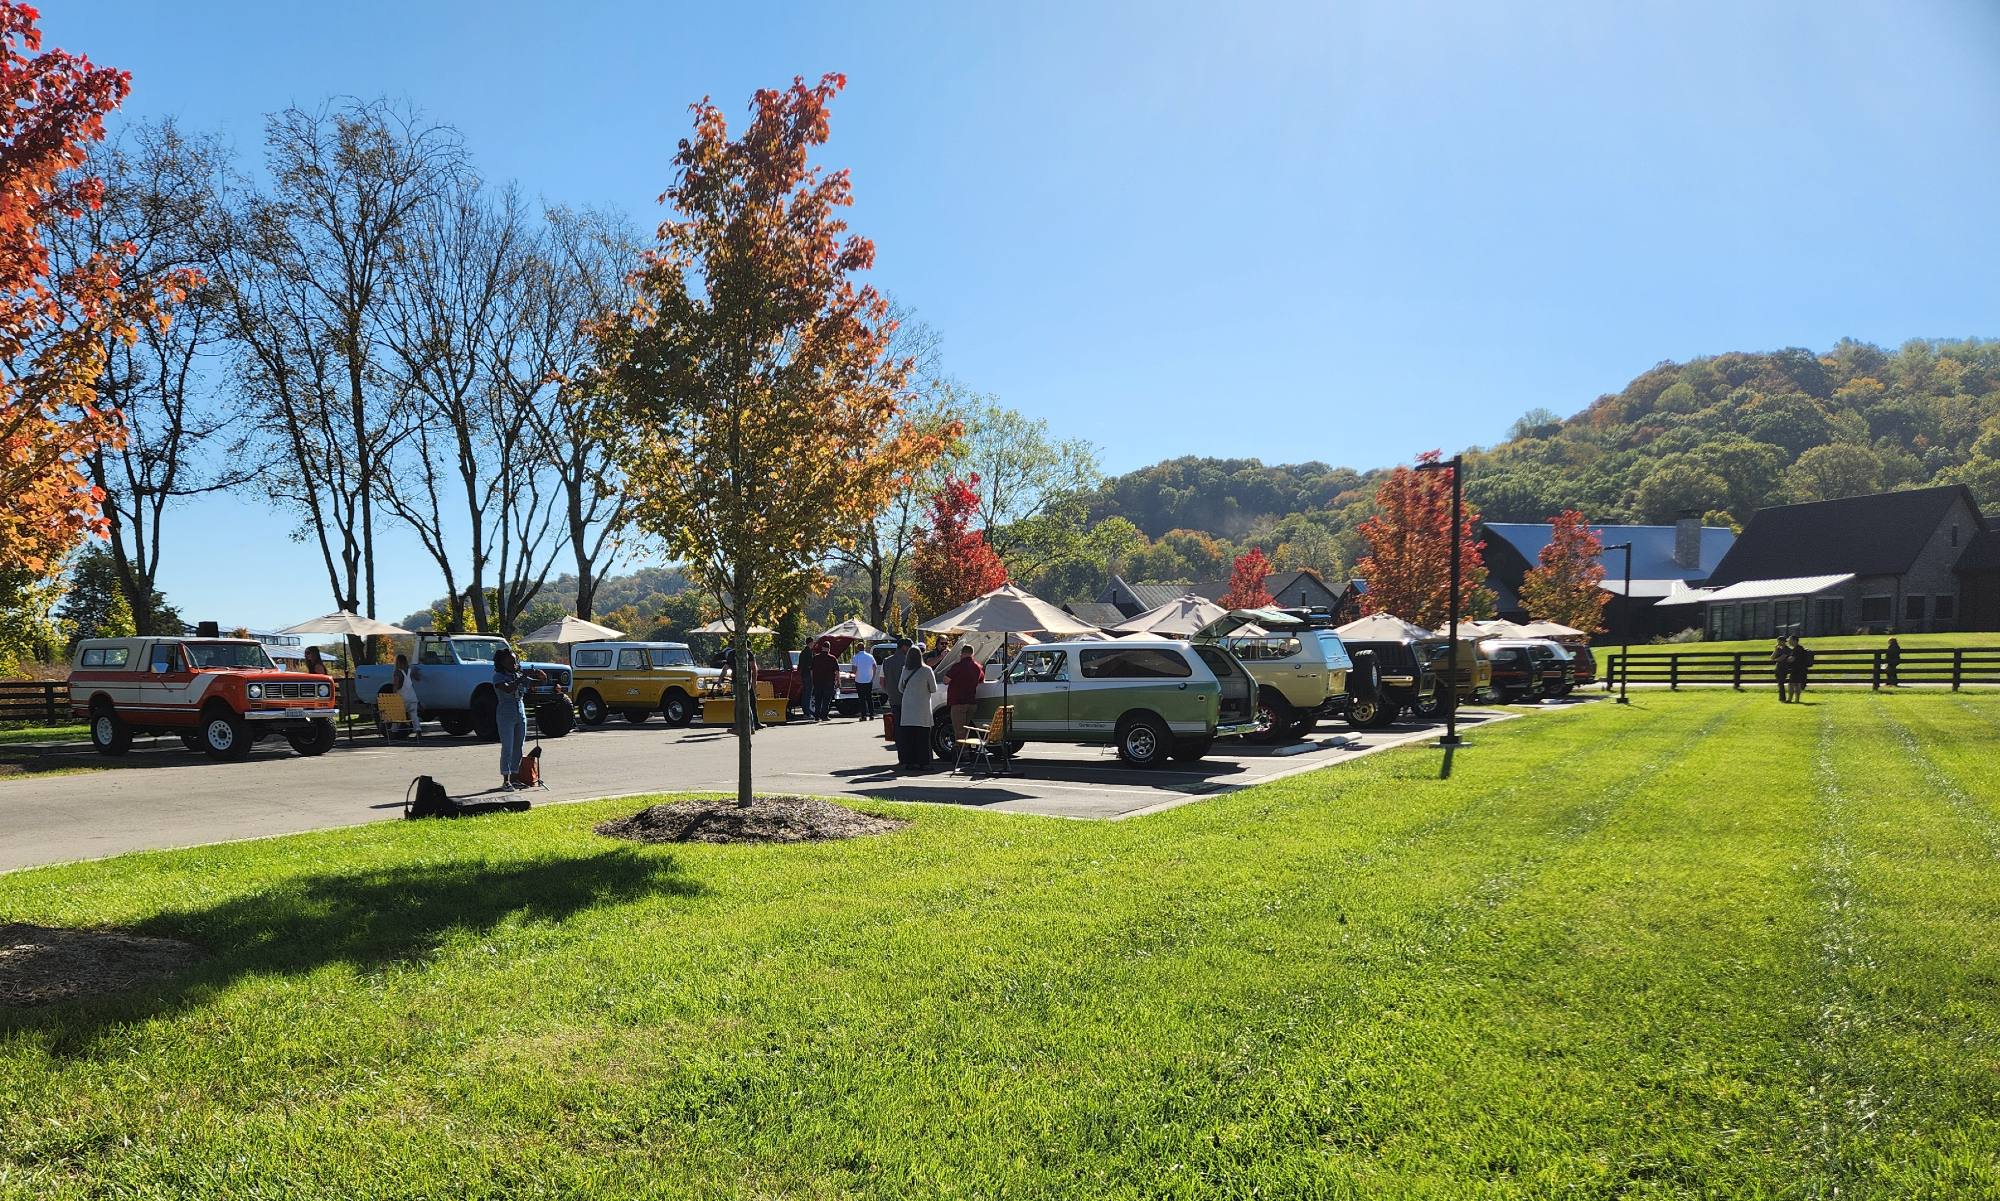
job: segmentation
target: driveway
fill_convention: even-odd
[[[499,777],[496,746],[440,736],[388,744],[368,733],[319,758],[299,758],[280,741],[265,742],[244,762],[218,764],[167,739],[139,743],[113,770],[0,782],[0,870],[123,853],[347,826],[397,818],[412,777],[431,774],[459,798],[493,789]],[[755,739],[759,791],[977,806],[1007,812],[1082,819],[1114,819],[1145,814],[1437,736],[1440,724],[1402,724],[1381,732],[1323,731],[1290,746],[1261,747],[1226,739],[1202,762],[1142,771],[1124,767],[1109,748],[1032,743],[1005,777],[898,773],[880,724],[843,719],[817,725],[797,724],[769,728]],[[676,791],[734,791],[736,764],[734,735],[722,730],[614,723],[543,743],[547,791],[531,794],[537,804]],[[99,766],[106,763],[84,743],[45,748],[38,767]],[[1513,716],[1497,710],[1465,710],[1459,725],[1470,727]]]

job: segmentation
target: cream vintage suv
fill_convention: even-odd
[[[572,691],[578,718],[585,726],[601,726],[613,713],[622,714],[631,724],[642,724],[657,712],[672,726],[688,726],[699,713],[700,681],[720,677],[720,670],[696,666],[687,644],[674,642],[602,642],[577,644],[571,651]]]
[[[1355,728],[1377,728],[1395,716],[1380,703],[1369,663],[1358,664],[1333,628],[1334,617],[1329,609],[1235,609],[1195,634],[1196,642],[1217,644],[1229,650],[1257,683],[1257,730],[1248,736],[1252,741],[1273,742],[1304,736],[1322,719],[1342,718]]]

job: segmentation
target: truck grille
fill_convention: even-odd
[[[317,699],[321,681],[316,679],[311,682],[300,683],[286,682],[262,682],[264,700],[284,699]]]

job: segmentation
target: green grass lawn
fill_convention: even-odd
[[[1823,693],[1791,707],[1760,693],[1649,694],[1482,729],[1441,780],[1439,751],[1410,748],[1130,822],[1092,824],[906,806],[916,824],[892,836],[823,846],[626,848],[588,832],[633,802],[551,807],[520,818],[386,825],[0,875],[0,920],[112,924],[196,941],[214,954],[179,982],[120,998],[0,1014],[0,1194],[9,1197],[1208,1197],[1962,1197],[2000,1193],[2000,795],[1991,766],[2000,695]]]
[[[33,724],[14,724],[0,725],[0,745],[25,743],[87,740],[89,736],[89,726],[80,723],[59,725]]]
[[[1769,655],[1775,639],[1760,639],[1672,644],[1633,644],[1632,656],[1698,652],[1754,653]],[[1897,635],[1900,645],[1906,650],[1939,648],[1946,649],[1963,649],[2000,646],[2000,632],[1967,632],[1963,633],[1917,634]],[[1878,650],[1887,647],[1888,635],[1839,635],[1803,638],[1805,645],[1815,649],[1855,649]],[[1593,648],[1601,659],[1605,654],[1619,654],[1619,646]]]

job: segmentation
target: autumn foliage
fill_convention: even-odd
[[[157,304],[190,280],[171,278],[150,294],[121,289],[117,261],[102,254],[60,277],[53,273],[45,237],[50,226],[100,204],[102,183],[73,173],[85,160],[87,144],[103,139],[103,119],[129,93],[129,76],[56,49],[42,52],[35,8],[0,0],[0,496],[0,571],[16,584],[50,574],[84,536],[104,529],[99,494],[84,473],[83,461],[93,449],[121,441],[120,415],[100,407],[94,385],[104,366],[108,339],[133,337],[135,321],[157,312]]]
[[[979,476],[975,474],[964,480],[948,475],[929,501],[925,524],[914,549],[911,568],[911,593],[922,615],[933,616],[952,610],[1008,582],[1006,566],[986,540],[982,530],[971,527],[980,509]]]
[[[1263,583],[1273,570],[1260,548],[1254,548],[1236,557],[1233,563],[1228,590],[1219,602],[1227,609],[1254,608],[1270,605],[1272,598]]]
[[[1541,549],[1538,566],[1526,572],[1520,592],[1523,605],[1533,619],[1561,623],[1590,635],[1603,631],[1602,614],[1609,595],[1600,587],[1605,574],[1600,558],[1604,547],[1581,513],[1568,509],[1550,520],[1553,530],[1551,541]]]
[[[1450,586],[1452,481],[1448,471],[1420,471],[1399,467],[1379,486],[1375,498],[1376,514],[1358,528],[1371,553],[1356,564],[1355,573],[1369,582],[1361,603],[1366,613],[1384,612],[1429,629],[1444,628],[1450,617]],[[1493,594],[1482,586],[1487,574],[1481,554],[1484,544],[1474,538],[1478,510],[1464,503],[1458,535],[1461,549],[1460,621],[1494,616]],[[1437,463],[1441,452],[1433,451],[1418,455],[1419,464]]]

